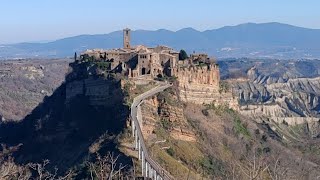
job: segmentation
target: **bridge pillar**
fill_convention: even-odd
[[[149,178],[147,177],[149,177],[148,170],[149,166],[146,160],[145,165],[145,177]]]
[[[157,180],[157,172],[155,170],[154,172],[153,176],[154,175],[153,179],[156,180]]]
[[[152,167],[149,163],[148,172],[148,177],[151,178],[152,178],[151,174],[152,170]]]
[[[141,152],[140,139],[138,137],[138,159],[141,160]]]
[[[145,163],[144,154],[143,150],[142,149],[141,153],[142,151],[141,156],[142,163],[141,161],[142,172],[142,176],[145,177],[144,174],[144,167]]]

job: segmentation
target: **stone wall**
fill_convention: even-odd
[[[139,75],[144,75],[148,73],[149,71],[150,73],[150,68],[151,62],[150,64],[151,60],[151,56],[150,58],[151,55],[146,53],[147,54],[139,54],[138,57],[139,70]]]

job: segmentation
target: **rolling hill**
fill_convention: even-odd
[[[229,57],[252,57],[275,58],[285,59],[290,58],[308,58],[312,59],[320,57],[320,29],[310,29],[279,23],[263,23],[261,24],[249,23],[233,26],[227,26],[217,29],[202,31],[198,31],[192,28],[185,28],[174,32],[169,30],[161,29],[155,31],[141,30],[132,31],[132,45],[144,44],[148,46],[167,45],[179,50],[184,48],[188,52],[204,52],[220,58]],[[84,35],[70,37],[46,43],[24,43],[4,45],[0,45],[0,59],[9,58],[43,57],[48,58],[54,58],[72,56],[74,52],[80,52],[86,49],[99,48],[115,48],[122,47],[122,31],[116,31],[108,34]]]

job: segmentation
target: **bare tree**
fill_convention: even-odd
[[[41,163],[31,163],[27,165],[36,172],[38,177],[37,179],[41,180],[44,179],[54,179],[56,175],[56,171],[58,170],[55,170],[55,174],[53,174],[49,173],[46,169],[45,171],[45,167],[49,164],[49,160],[45,160]]]
[[[11,157],[10,156],[7,160],[0,162],[0,179],[2,180],[17,179],[22,180],[26,180],[30,178],[31,177],[31,173],[30,172],[26,167],[17,165],[14,163],[14,159]]]
[[[287,176],[287,175],[289,168],[288,168],[285,166],[281,165],[280,157],[279,157],[274,161],[274,165],[273,166],[269,166],[267,170],[269,175],[272,180],[281,180],[286,178]]]
[[[254,150],[253,152],[253,157],[247,156],[244,157],[244,162],[240,164],[241,163],[237,162],[238,166],[241,171],[246,177],[248,179],[253,180],[258,179],[262,179],[261,176],[268,170],[269,166],[268,162],[267,162],[265,157],[257,155],[257,154]]]
[[[90,174],[92,180],[96,178],[100,180],[107,180],[118,179],[122,179],[126,176],[124,172],[124,170],[126,166],[118,163],[117,160],[118,162],[119,155],[115,156],[114,153],[112,153],[108,152],[106,156],[102,157],[98,154],[97,153],[97,158],[96,162],[87,162],[87,167],[89,168]]]
[[[34,179],[41,180],[67,180],[72,179],[75,174],[71,170],[67,172],[67,174],[66,175],[57,177],[57,173],[58,169],[56,167],[54,173],[52,173],[47,170],[46,171],[46,166],[50,163],[49,160],[45,160],[41,163],[29,163],[27,166],[31,168],[36,173],[35,177],[37,177]]]
[[[2,143],[1,145],[2,149],[0,152],[0,179],[3,180],[12,180],[10,179],[27,180],[31,179],[42,180],[44,179],[49,180],[66,180],[71,179],[74,175],[73,171],[69,171],[65,176],[61,177],[57,177],[57,169],[55,169],[55,173],[53,174],[46,170],[46,166],[49,164],[49,160],[45,160],[41,163],[30,163],[26,165],[19,165],[14,162],[14,158],[11,156],[13,152],[17,151],[20,147],[22,144],[16,145],[18,146],[8,147]]]
[[[26,180],[30,178],[31,176],[31,174],[29,170],[25,166],[21,166],[14,163],[14,159],[11,155],[12,153],[16,151],[20,148],[21,144],[11,147],[7,147],[6,145],[2,144],[1,145],[2,149],[0,152],[0,179],[3,180],[17,179],[22,180]]]

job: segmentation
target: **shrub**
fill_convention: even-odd
[[[99,69],[104,70],[109,70],[111,66],[111,63],[109,62],[97,62],[97,65]]]
[[[204,116],[209,116],[209,113],[207,109],[204,109],[201,111]]]
[[[234,121],[234,125],[235,131],[237,134],[241,134],[246,137],[248,138],[251,137],[250,133],[247,128],[241,121],[239,117],[235,117]]]
[[[172,127],[172,123],[167,119],[161,119],[160,123],[162,127],[166,130],[170,130]]]
[[[170,147],[170,148],[165,151],[171,156],[174,157],[175,156],[175,152],[174,152],[173,148]]]
[[[226,171],[224,165],[222,161],[214,158],[212,157],[206,157],[202,159],[200,163],[204,171],[206,171],[206,173],[215,176],[220,176],[224,175]]]

